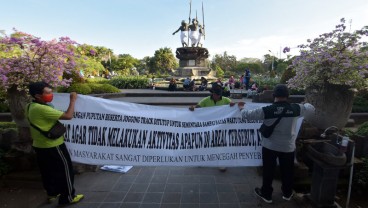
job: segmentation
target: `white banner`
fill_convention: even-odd
[[[238,106],[222,106],[206,108],[198,108],[190,112],[188,108],[162,107],[122,102],[82,95],[78,95],[73,120],[61,121],[68,127],[65,136],[65,141],[73,161],[81,163],[100,165],[164,166],[216,166],[220,167],[243,166],[258,166],[262,165],[261,156],[261,138],[258,130],[262,121],[241,120]],[[55,93],[53,104],[59,110],[66,111],[69,103],[69,94]],[[247,103],[245,108],[250,109],[266,105],[257,103]]]

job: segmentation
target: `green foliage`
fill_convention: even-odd
[[[274,78],[262,76],[252,76],[252,80],[257,83],[260,88],[265,89],[272,90],[274,87],[275,86],[280,83],[280,79],[278,78]]]
[[[90,94],[91,94],[92,90],[88,84],[78,83],[74,83],[76,84],[72,84],[66,91],[67,92],[75,92],[79,94],[85,94],[83,95]]]
[[[82,56],[76,59],[76,67],[77,71],[82,71],[84,77],[88,77],[88,75],[96,76],[96,75],[100,74],[105,71],[105,69],[103,65],[98,61],[97,61],[93,58],[86,56]],[[78,80],[80,80],[79,78]]]
[[[0,176],[7,174],[11,169],[9,165],[3,160],[5,159],[3,159],[5,154],[6,154],[4,150],[0,149]]]
[[[0,131],[2,129],[17,128],[17,126],[15,122],[0,122]]]
[[[358,187],[363,188],[361,189],[366,190],[368,187],[368,159],[366,158],[362,158],[363,163],[360,169],[355,173],[354,178],[354,184],[358,185]]]
[[[80,75],[79,71],[75,70],[72,70],[71,73],[68,73],[64,72],[63,74],[63,78],[66,79],[72,79],[72,84],[75,83],[83,83],[84,81],[83,77]]]
[[[288,82],[289,87],[294,88],[307,88],[311,86],[327,86],[331,84],[338,85],[347,86],[351,88],[360,89],[366,88],[368,85],[365,74],[367,73],[367,54],[364,47],[366,47],[368,43],[365,38],[368,36],[368,26],[364,26],[361,30],[354,30],[354,32],[346,31],[347,27],[345,24],[346,20],[342,17],[340,24],[336,25],[331,32],[322,34],[318,38],[308,39],[306,44],[297,45],[300,50],[300,55],[295,58],[292,63],[292,67],[296,71],[296,75]],[[290,52],[290,48],[286,47],[283,52]]]
[[[0,98],[0,113],[9,112],[10,112],[9,106],[6,100],[1,100]]]
[[[112,68],[114,70],[124,70],[127,72],[123,75],[130,75],[130,70],[136,66],[137,66],[139,62],[138,59],[132,57],[131,55],[127,54],[121,54],[123,55],[118,55],[118,59],[116,64],[117,65]]]
[[[94,78],[87,78],[85,81],[88,83],[92,83],[105,84],[109,84],[110,82],[111,81],[107,79],[102,77],[96,77]]]
[[[77,83],[72,85],[67,89],[66,88],[66,92],[76,92],[79,94],[84,94],[84,95],[88,94],[92,94],[111,93],[117,93],[121,91],[117,88],[109,84],[105,84],[89,83]]]
[[[0,113],[6,112],[10,112],[9,105],[6,97],[6,93],[5,90],[0,89]]]
[[[363,136],[368,136],[368,121],[360,125],[355,133],[356,135]]]
[[[291,95],[305,95],[305,90],[303,89],[289,89],[290,96]]]
[[[234,69],[235,69],[237,63],[236,58],[236,57],[232,55],[228,55],[226,51],[222,54],[215,54],[214,58],[212,60],[212,64],[211,68],[217,69],[219,67],[224,71],[231,71]],[[219,75],[216,76],[220,77]]]
[[[216,69],[216,76],[222,78],[224,76],[224,72],[221,68],[220,66],[216,66],[215,71]]]
[[[111,85],[120,89],[140,89],[145,88],[147,87],[149,83],[149,79],[145,77],[141,77],[137,76],[135,77],[115,77],[110,80],[110,83]]]
[[[108,93],[119,93],[120,91],[119,89],[109,84],[95,84],[90,83],[86,84],[91,88],[91,94],[95,94]]]
[[[287,69],[288,68],[288,64],[284,62],[280,62],[283,60],[280,60],[278,64],[276,69],[275,69],[278,75],[283,75],[284,73]]]
[[[285,84],[287,84],[287,81],[293,77],[295,76],[295,71],[293,71],[291,67],[290,67],[286,69],[283,73],[280,80],[280,83]]]
[[[256,59],[255,62],[238,62],[235,68],[236,73],[239,75],[244,74],[246,68],[249,68],[252,75],[264,73],[265,71],[260,60]],[[242,60],[244,60],[243,58]]]
[[[354,98],[352,112],[368,112],[368,102],[367,98],[361,96],[357,96]]]
[[[112,50],[102,46],[94,46],[86,44],[82,44],[77,47],[76,50],[80,55],[92,58],[97,62],[101,62],[102,60],[106,60],[108,59],[110,54],[112,54]]]
[[[178,65],[176,58],[170,48],[164,47],[166,48],[159,48],[161,49],[155,51],[155,53],[153,57],[149,59],[148,67],[150,73],[159,73],[163,74],[167,73],[172,69],[176,69]]]

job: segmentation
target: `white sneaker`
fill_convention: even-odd
[[[294,192],[292,192],[290,196],[284,196],[283,194],[282,198],[287,201],[290,201],[292,198],[294,194]]]

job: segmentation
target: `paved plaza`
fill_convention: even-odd
[[[75,187],[78,193],[84,194],[85,198],[79,203],[68,207],[109,208],[241,208],[264,207],[303,208],[312,207],[308,198],[298,193],[291,201],[286,201],[282,199],[279,180],[274,181],[274,187],[273,204],[269,205],[258,199],[254,194],[253,188],[261,184],[261,177],[257,168],[249,167],[228,168],[226,172],[221,172],[217,168],[201,167],[134,167],[125,174],[99,170],[95,172],[86,172],[76,175],[75,180]],[[1,189],[0,194],[0,208],[30,208],[37,207],[48,208],[57,206],[57,202],[50,204],[46,204],[46,195],[42,188],[41,183],[36,182],[30,187],[24,187],[27,185],[14,185],[11,187]]]
[[[81,202],[69,207],[108,208],[231,208],[272,207],[289,208],[295,207],[302,208],[313,207],[307,196],[297,193],[291,201],[283,201],[278,178],[274,183],[273,204],[269,205],[257,198],[253,192],[254,188],[261,185],[260,168],[250,167],[244,167],[228,168],[226,172],[221,172],[218,168],[204,167],[164,167],[134,167],[125,174],[100,170],[83,172],[75,176],[75,187],[78,193],[83,193],[85,197]],[[0,208],[12,208],[57,207],[57,202],[46,204],[46,194],[43,189],[38,171],[10,174],[7,178],[1,181],[0,196]],[[127,95],[108,99],[146,104],[157,104],[171,101],[175,106],[186,107],[197,102],[209,93],[205,92],[194,92],[203,94],[203,96],[187,96],[173,97],[171,93],[184,93],[182,92],[174,92],[147,90],[122,90],[122,92],[139,93],[168,93],[167,97],[141,96],[132,97]],[[248,99],[234,99],[235,102],[241,101],[252,102]]]

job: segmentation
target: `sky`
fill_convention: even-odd
[[[155,51],[168,46],[175,54],[176,48],[181,47],[180,32],[174,35],[171,34],[178,29],[182,20],[189,21],[190,0],[0,0],[0,30],[4,30],[8,36],[13,32],[13,28],[33,35],[45,40],[50,40],[67,36],[81,44],[107,47],[113,50],[114,54],[129,54],[134,57],[140,59],[146,56],[153,56]],[[368,25],[368,0],[243,0],[191,0],[191,19],[198,17],[199,23],[203,25],[203,15],[206,35],[203,47],[207,48],[211,56],[218,54],[222,54],[226,51],[228,55],[234,55],[239,60],[246,57],[263,59],[264,54],[274,55],[279,58],[286,58],[286,54],[282,53],[283,47],[291,47],[291,55],[298,55],[297,45],[306,43],[306,39],[314,39],[320,34],[332,31],[342,18],[346,19],[347,30],[353,31]],[[202,1],[204,6],[204,16],[202,12]]]

